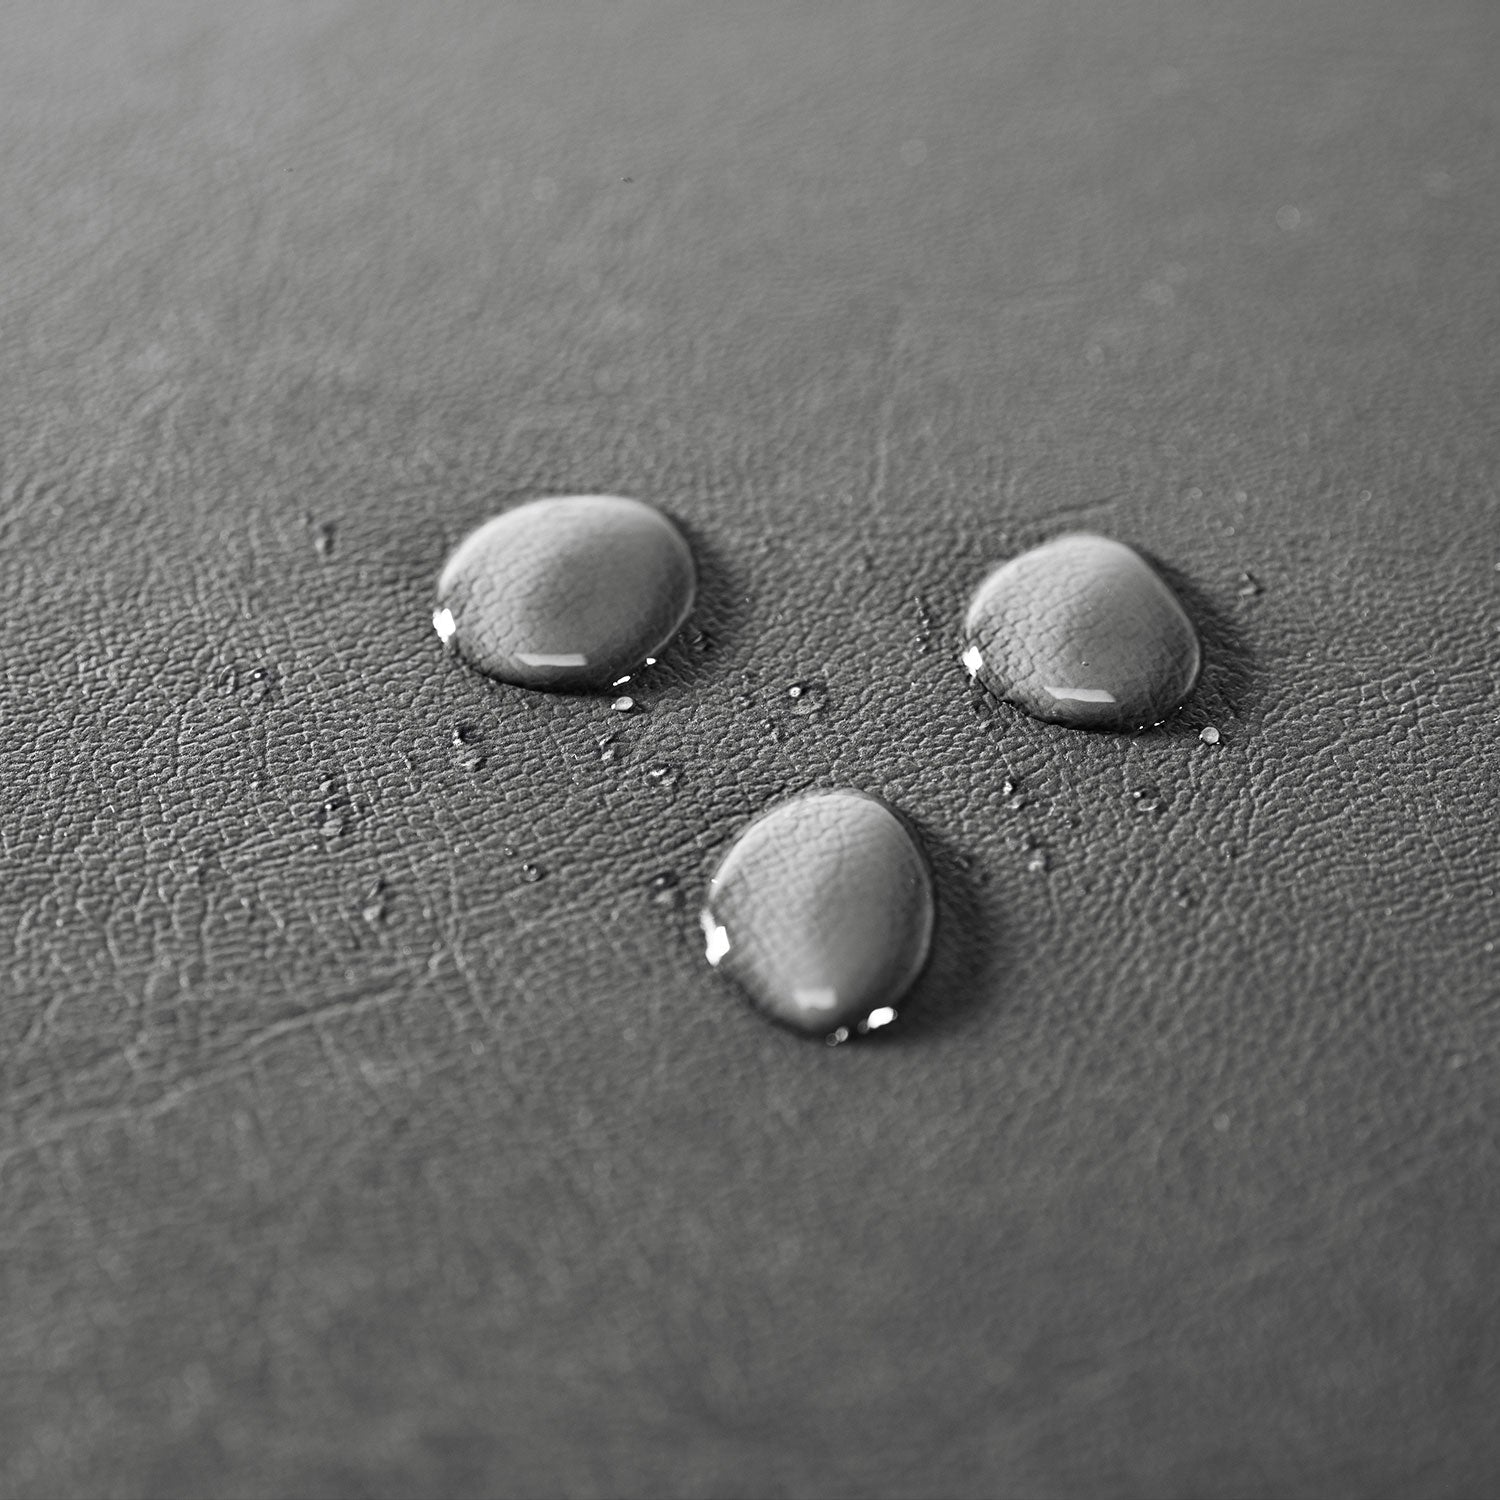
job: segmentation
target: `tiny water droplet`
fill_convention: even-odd
[[[481,736],[480,731],[472,725],[461,723],[455,725],[452,732],[451,741],[456,752],[459,763],[463,769],[473,772],[482,769],[486,763],[486,758],[480,746]]]
[[[331,522],[319,524],[316,529],[314,541],[315,550],[325,559],[331,557],[334,551],[336,536],[336,524]]]
[[[670,763],[657,763],[647,767],[646,774],[649,783],[658,790],[667,791],[675,790],[681,779],[681,767]]]
[[[546,871],[538,864],[529,860],[522,863],[520,868],[522,879],[528,883],[535,883],[544,878]]]
[[[472,665],[487,674],[521,686],[578,690],[607,687],[660,651],[684,623],[695,594],[695,570],[691,550],[679,531],[660,511],[639,501],[611,495],[558,496],[523,503],[486,522],[455,547],[439,578],[434,628]]]
[[[913,599],[917,616],[917,629],[916,642],[919,651],[924,653],[929,650],[933,631],[933,620],[923,594],[916,594]]]
[[[826,683],[816,680],[808,680],[792,684],[787,690],[787,697],[790,701],[790,711],[796,715],[806,717],[818,715],[824,711],[828,700],[828,688]]]
[[[665,871],[653,877],[647,884],[653,904],[672,909],[679,909],[682,904],[682,894],[678,878],[675,872]]]
[[[1038,849],[1029,856],[1026,867],[1030,873],[1046,873],[1048,869],[1048,860],[1046,854]]]
[[[1060,536],[994,569],[975,590],[966,618],[963,663],[991,692],[1041,719],[1075,728],[1138,729],[1161,721],[1188,697],[1202,664],[1198,633],[1174,593],[1150,565],[1131,548],[1101,536],[1079,533]]]
[[[623,714],[632,712],[635,706],[634,698],[625,695],[614,698],[611,704],[612,711]]]
[[[803,793],[754,820],[735,841],[712,877],[701,917],[708,961],[732,978],[761,1010],[805,1034],[828,1037],[900,1000],[926,963],[933,921],[932,883],[926,860],[903,821],[880,799],[852,789]]]
[[[1238,596],[1245,599],[1257,597],[1263,592],[1263,586],[1251,572],[1244,570],[1239,575],[1239,580],[1237,590]]]
[[[1231,1116],[1226,1112],[1221,1112],[1214,1115],[1212,1122],[1214,1130],[1219,1133],[1226,1133],[1231,1127]]]
[[[1200,731],[1199,738],[1204,744],[1216,745],[1220,743],[1221,737],[1220,731],[1213,725],[1203,727]]]
[[[386,897],[386,884],[383,878],[378,878],[366,894],[361,914],[365,922],[372,926],[380,925],[385,919],[387,912]]]
[[[1138,815],[1155,815],[1162,811],[1164,804],[1158,788],[1148,786],[1131,790],[1130,795],[1135,805],[1134,810]]]

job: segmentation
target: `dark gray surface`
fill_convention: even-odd
[[[1495,800],[1498,6],[1391,5],[225,6],[6,6],[0,25],[0,974],[1,1486],[8,1495],[1475,1495],[1500,1483]],[[891,1041],[829,1051],[767,1026],[710,980],[691,916],[653,903],[652,876],[700,881],[740,825],[777,795],[839,781],[889,797],[920,825],[939,877],[940,923],[920,1019]],[[507,501],[597,488],[652,498],[688,528],[705,570],[697,636],[674,651],[612,761],[602,704],[499,688],[443,657],[430,627],[432,581],[450,545]],[[1206,634],[1205,680],[1178,721],[1138,739],[1079,734],[972,706],[956,656],[964,598],[988,565],[1063,528],[1112,533],[1161,562]],[[826,678],[828,711],[788,717],[787,683]],[[450,741],[457,721],[481,728],[487,765]],[[683,768],[675,795],[652,789],[654,763]]]

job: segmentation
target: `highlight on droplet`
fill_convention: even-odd
[[[710,913],[706,910],[700,914],[700,921],[705,937],[705,957],[710,965],[717,967],[723,958],[730,950],[730,942],[726,929],[714,921]]]

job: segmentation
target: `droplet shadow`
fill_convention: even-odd
[[[862,1045],[901,1046],[948,1034],[976,1024],[978,1009],[990,992],[990,982],[1004,948],[1005,935],[980,901],[980,884],[971,859],[951,840],[903,811],[901,815],[926,855],[932,876],[936,911],[929,961],[906,997],[899,1003],[896,1023],[856,1038]]]
[[[1087,736],[1177,739],[1197,738],[1203,726],[1246,717],[1257,709],[1264,690],[1264,676],[1237,618],[1191,577],[1151,553],[1136,549],[1177,595],[1198,633],[1203,657],[1198,678],[1184,702],[1160,723],[1135,730],[1081,725],[1058,726],[1035,718],[1018,705],[992,693],[970,677],[970,711],[981,718],[1004,715],[1042,730],[1054,731],[1066,740],[1079,733]]]
[[[1202,665],[1197,682],[1183,705],[1162,723],[1143,732],[1164,738],[1197,738],[1204,725],[1221,723],[1226,719],[1243,719],[1257,710],[1264,688],[1264,677],[1240,621],[1193,578],[1149,553],[1142,553],[1180,598],[1198,631],[1202,648]]]
[[[742,578],[729,563],[726,553],[697,527],[668,512],[669,517],[688,542],[694,558],[697,582],[693,607],[685,623],[664,649],[656,665],[635,678],[646,687],[686,686],[696,684],[719,657],[740,640],[748,612]]]

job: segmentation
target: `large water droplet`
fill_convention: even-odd
[[[776,807],[751,823],[733,844],[711,880],[701,919],[709,962],[733,978],[766,1013],[808,1035],[826,1036],[895,1006],[913,982],[927,959],[934,913],[931,879],[925,858],[902,820],[879,799],[859,791],[843,790],[809,792]]]
[[[613,495],[551,497],[522,504],[486,522],[457,546],[440,575],[433,623],[439,635],[477,669],[505,681],[533,688],[589,689],[606,687],[660,651],[680,627],[691,608],[695,589],[695,567],[686,540],[663,514],[642,502]]]
[[[1139,729],[1161,721],[1187,697],[1198,677],[1202,655],[1195,627],[1171,589],[1140,555],[1127,546],[1094,534],[1067,534],[1020,555],[991,572],[975,592],[966,618],[964,664],[988,689],[1040,719],[1080,728]]]

